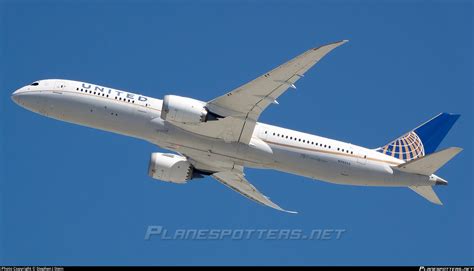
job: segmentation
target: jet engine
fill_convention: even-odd
[[[206,121],[207,111],[205,107],[206,103],[201,101],[189,98],[172,95],[165,95],[163,101],[162,109],[161,114],[161,118],[168,121],[173,121],[183,123],[198,123]]]
[[[168,182],[183,184],[194,177],[201,177],[199,176],[195,176],[194,172],[194,168],[191,164],[187,159],[188,158],[182,156],[168,153],[152,153],[149,163],[148,172],[149,176],[156,179]]]
[[[161,118],[167,121],[171,121],[188,124],[193,124],[215,120],[222,117],[213,113],[208,111],[206,107],[206,103],[201,101],[190,98],[173,95],[165,95],[163,101],[161,113]]]

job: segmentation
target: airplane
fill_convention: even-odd
[[[246,197],[261,204],[284,212],[297,213],[282,208],[260,192],[245,177],[244,168],[272,169],[331,183],[364,186],[407,187],[434,204],[443,205],[433,189],[434,185],[447,185],[448,182],[434,173],[463,149],[456,147],[451,147],[438,151],[436,149],[460,115],[447,113],[441,113],[412,130],[383,146],[371,149],[332,139],[258,122],[259,117],[270,104],[278,104],[277,99],[289,89],[296,89],[295,83],[305,75],[308,70],[335,48],[347,42],[343,40],[309,50],[253,80],[221,96],[207,102],[174,95],[165,95],[162,100],[142,95],[84,82],[59,79],[50,79],[36,81],[13,92],[12,98],[15,103],[33,112],[55,119],[112,132],[148,141],[173,153],[152,152],[148,166],[148,176],[158,180],[180,184],[207,176],[211,177]]]

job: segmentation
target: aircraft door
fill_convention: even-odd
[[[268,129],[266,127],[262,126],[260,128],[259,126],[258,136],[260,139],[265,140],[267,139],[268,133]]]
[[[355,151],[357,162],[358,163],[364,165],[366,164],[367,156],[366,154],[358,150]]]

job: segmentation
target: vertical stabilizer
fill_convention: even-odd
[[[377,151],[396,158],[407,161],[413,160],[435,152],[443,139],[459,117],[459,114],[441,113],[440,114],[411,131],[382,147],[376,149]]]

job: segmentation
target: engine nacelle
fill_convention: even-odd
[[[149,176],[156,179],[168,182],[178,183],[183,184],[189,180],[193,178],[193,173],[194,169],[190,162],[185,157],[178,155],[167,153],[152,153],[149,163],[148,172]]]
[[[161,114],[161,118],[168,121],[173,121],[181,123],[198,123],[207,121],[208,112],[205,107],[206,103],[201,101],[185,97],[182,97],[174,95],[165,95],[163,101],[162,109]]]

